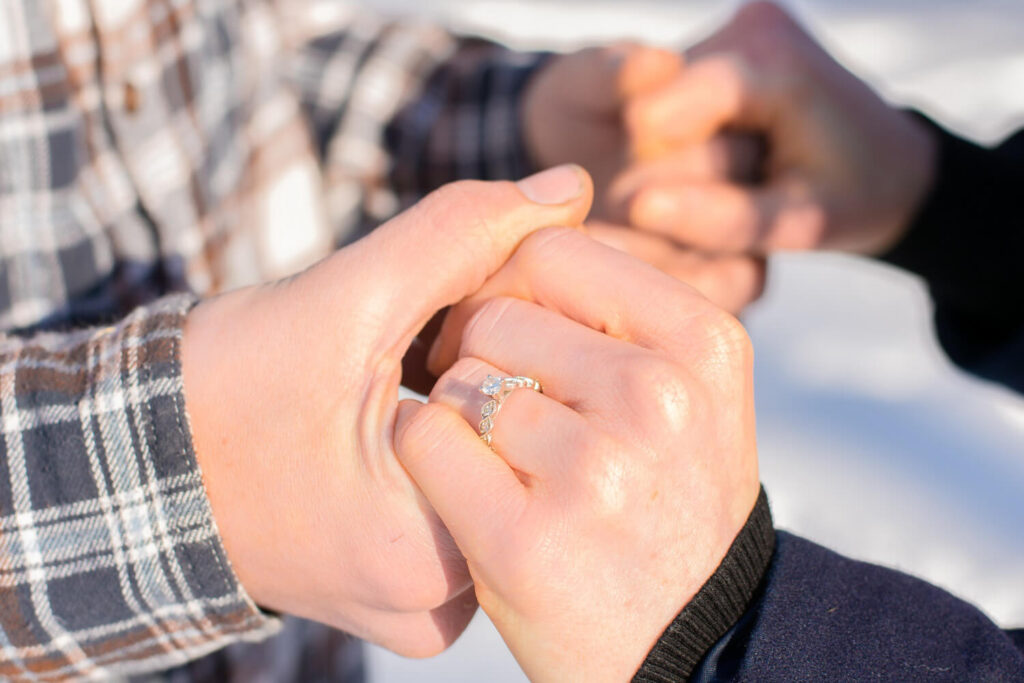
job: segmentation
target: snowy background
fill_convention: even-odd
[[[852,556],[898,568],[927,579],[976,604],[1003,626],[1024,626],[1024,401],[998,388],[968,378],[951,367],[933,340],[927,296],[917,280],[884,266],[835,255],[783,256],[773,260],[767,294],[745,317],[755,345],[761,467],[778,525]],[[954,130],[984,141],[993,141],[1024,122],[1024,4],[1016,0],[857,0],[810,0],[788,3],[841,60],[895,101],[920,107]],[[690,44],[726,19],[737,3],[687,0],[610,1],[606,0],[377,0],[371,4],[397,12],[428,13],[455,27],[492,35],[520,47],[565,48],[626,37],[679,46]],[[449,652],[430,661],[409,661],[370,647],[371,680],[378,682],[431,681],[521,681],[525,679],[486,618],[479,614],[468,632]]]

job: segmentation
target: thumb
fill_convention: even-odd
[[[588,213],[593,196],[592,182],[586,172],[578,166],[568,165],[547,170],[516,183],[467,181],[444,186],[358,243],[349,264],[361,274],[357,287],[362,297],[354,300],[367,307],[372,320],[387,320],[387,328],[400,336],[386,340],[388,344],[411,339],[440,309],[456,303],[479,289],[507,260],[525,237],[538,229],[555,226],[580,226]]]

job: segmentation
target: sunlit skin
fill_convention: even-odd
[[[688,286],[650,266],[570,230],[554,228],[533,234],[481,291],[453,310],[430,359],[435,372],[447,367],[425,405],[403,402],[396,428],[396,453],[449,529],[468,562],[477,597],[528,676],[535,681],[628,681],[669,623],[713,573],[751,511],[758,491],[751,345],[739,322]],[[544,394],[520,389],[511,394],[494,420],[493,451],[480,440],[475,427],[486,398],[477,388],[487,375],[528,375],[543,383]]]
[[[194,442],[218,528],[235,571],[254,600],[263,607],[325,622],[409,656],[429,656],[447,647],[464,629],[477,606],[468,566],[444,526],[396,458],[392,441],[403,358],[423,324],[441,310],[470,298],[450,316],[444,338],[458,337],[479,297],[509,296],[508,278],[529,262],[524,256],[501,268],[527,234],[551,226],[583,227],[594,193],[590,178],[576,167],[534,182],[534,191],[568,186],[572,199],[541,204],[529,200],[513,183],[461,183],[444,188],[363,239],[287,282],[234,292],[202,303],[189,316],[183,344],[183,371]],[[524,130],[538,166],[574,161],[597,172],[602,190],[610,196],[635,144],[622,116],[630,101],[668,83],[680,73],[681,61],[668,53],[626,46],[557,58],[538,74],[523,102]],[[761,293],[764,263],[754,257],[701,255],[663,237],[634,231],[621,223],[627,190],[619,190],[586,228],[590,236],[650,262],[675,278],[692,283],[728,310],[737,311]],[[587,238],[585,253],[544,251],[554,273],[572,267],[609,286],[641,269],[676,294],[662,315],[685,321],[696,301],[737,336],[736,322],[683,284]],[[667,604],[659,602],[641,639],[650,642],[717,563],[753,501],[711,486],[706,495],[732,500],[730,513],[708,526],[716,535],[674,580]],[[652,174],[662,178],[699,177],[720,172],[735,148],[715,140]],[[606,292],[575,276],[565,278],[557,290],[609,315],[625,304],[620,291]],[[613,421],[608,444],[629,443],[619,416],[607,415]],[[674,514],[672,494],[654,499],[659,514]],[[517,296],[548,306],[540,286]],[[584,358],[577,363],[579,372],[596,376],[598,368]],[[756,470],[734,469],[745,485],[756,481]],[[644,367],[620,367],[621,376],[637,371],[636,385],[646,376]],[[645,307],[652,290],[627,303],[630,309]],[[669,568],[652,560],[652,572],[667,581]],[[594,318],[592,326],[618,337],[616,328]],[[581,77],[604,87],[578,89]],[[705,506],[706,522],[718,507]],[[663,556],[679,559],[667,545]],[[753,460],[752,450],[735,456]],[[674,532],[662,525],[663,538]]]
[[[934,172],[935,142],[925,126],[906,113],[893,108],[832,58],[795,21],[774,4],[759,2],[744,7],[731,22],[687,53],[688,64],[669,85],[630,102],[626,116],[639,163],[617,181],[639,188],[632,194],[628,213],[630,224],[704,251],[761,254],[779,249],[829,248],[868,254],[880,253],[897,242],[930,187]],[[737,182],[727,177],[652,179],[642,184],[628,178],[691,148],[701,149],[727,131],[757,135],[766,143],[767,157],[761,182]]]
[[[535,178],[524,184],[467,182],[446,187],[361,240],[288,282],[242,290],[203,302],[188,316],[183,343],[185,393],[197,455],[220,534],[236,573],[253,599],[263,607],[324,622],[410,656],[438,654],[460,634],[477,608],[464,559],[393,454],[393,436],[402,358],[417,332],[438,311],[476,292],[506,261],[527,233],[552,225],[580,226],[590,207],[593,186],[583,170],[570,165]],[[530,201],[524,191],[548,203]]]

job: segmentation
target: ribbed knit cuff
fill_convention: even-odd
[[[634,677],[634,683],[673,683],[687,679],[705,655],[747,611],[759,585],[770,564],[775,545],[775,532],[766,495],[763,487],[752,512],[718,568],[693,599],[667,628]]]

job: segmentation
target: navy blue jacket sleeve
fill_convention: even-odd
[[[939,341],[954,362],[971,372],[1024,393],[1024,267],[1024,215],[1019,208],[1020,194],[1024,189],[1024,131],[994,149],[985,148],[956,137],[921,116],[921,120],[930,127],[938,143],[937,171],[933,187],[901,242],[881,258],[924,277],[935,303],[935,323]]]
[[[848,559],[810,542],[783,532],[777,532],[774,557],[753,604],[737,624],[709,651],[691,678],[696,681],[883,680],[1024,681],[1024,639],[1021,632],[1003,632],[974,607],[929,584],[896,571]]]

